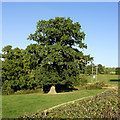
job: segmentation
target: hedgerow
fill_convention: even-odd
[[[117,93],[117,90],[108,90],[103,93],[102,93],[90,98],[83,99],[79,101],[73,102],[69,104],[64,105],[46,112],[45,111],[33,113],[24,113],[26,114],[22,117],[19,118],[27,118],[25,119],[34,118],[61,118],[63,119],[68,118],[72,119],[70,118],[118,118],[119,114],[119,106],[118,99],[119,97]]]

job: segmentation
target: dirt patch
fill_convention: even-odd
[[[56,93],[52,95],[63,94],[72,94],[77,92],[81,92],[79,91],[72,91],[74,92],[69,92],[57,93]],[[45,94],[38,94],[41,95],[50,95],[47,93]]]
[[[118,89],[118,86],[110,86],[112,87],[109,86],[107,87],[101,87],[104,88],[114,89]]]
[[[104,84],[108,87],[101,87],[103,88],[116,89],[118,89],[118,86],[113,86],[110,84]],[[88,83],[86,84],[90,84],[88,85],[93,84],[96,82],[92,83]]]

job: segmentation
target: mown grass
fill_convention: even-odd
[[[30,94],[14,95],[10,95],[2,96],[2,118],[16,118],[21,115],[22,116],[23,116],[25,112],[35,112],[44,110],[59,104],[74,100],[84,97],[91,96],[93,96],[104,91],[106,89],[100,89],[98,90],[84,90],[74,91],[73,93],[65,94],[46,95],[41,95],[38,93]]]
[[[117,119],[119,116],[119,109],[118,104],[119,106],[118,99],[118,94],[117,90],[108,90],[104,92],[92,97],[84,99],[64,105],[61,106],[57,108],[55,108],[49,111],[45,112],[40,112],[29,114],[27,112],[23,118],[26,118],[28,120],[30,118],[56,118],[56,119],[60,118],[64,119],[69,118],[69,119],[74,118],[74,119],[79,118],[101,118],[106,119],[104,118],[110,119],[112,118]]]
[[[118,76],[119,75],[108,75],[104,74],[106,75],[102,74],[103,75],[100,74],[98,75],[97,76],[97,81],[104,81],[106,83],[104,84],[109,84],[113,85],[118,86],[118,81],[115,81],[119,79]],[[88,82],[91,83],[91,79],[93,83],[94,82],[96,81],[96,77],[95,79],[92,79],[92,76],[87,76]]]
[[[2,100],[1,89],[0,90],[0,119],[2,119]]]

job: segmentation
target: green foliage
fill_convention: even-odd
[[[90,84],[86,86],[86,89],[90,89],[88,90],[93,89],[102,89],[102,87],[106,87],[105,83],[102,81],[98,82],[96,82],[92,84]]]
[[[99,74],[103,74],[104,72],[104,67],[100,64],[98,64],[98,72]]]
[[[92,73],[92,66],[93,68],[93,74],[97,74],[96,73],[96,68],[95,64],[92,63],[91,65],[87,65],[85,68],[86,73],[85,71],[85,73],[89,75],[91,75]]]
[[[29,47],[32,47],[34,48],[35,45],[36,49],[37,48],[35,44],[29,46],[25,49],[27,50],[22,50],[21,48],[21,50],[18,48],[12,49],[12,46],[9,46],[9,45],[3,48],[3,50],[2,50],[4,53],[2,57],[4,58],[4,61],[2,61],[2,89],[5,90],[8,88],[6,87],[11,87],[14,91],[27,89],[35,89],[39,87],[41,87],[42,86],[38,85],[38,81],[36,80],[35,79],[33,71],[33,69],[37,63],[34,62],[38,59],[36,58],[35,60],[35,57],[39,57],[39,56],[34,55],[34,58],[32,55],[31,57],[31,55],[34,50]],[[28,53],[31,52],[31,54]],[[30,56],[29,57],[29,58],[26,57]],[[28,49],[29,48],[31,49]]]
[[[28,40],[32,40],[37,42],[37,44],[32,44],[28,45],[26,49],[24,50],[17,48],[12,49],[11,45],[6,46],[2,49],[4,61],[3,60],[2,73],[2,81],[4,88],[3,86],[4,90],[7,87],[5,81],[7,80],[9,84],[10,87],[15,91],[25,89],[33,89],[40,88],[45,86],[58,85],[56,84],[66,85],[69,87],[74,87],[79,80],[79,77],[81,73],[85,73],[84,67],[85,67],[87,63],[93,59],[90,55],[84,55],[82,51],[79,50],[87,49],[87,45],[83,42],[85,38],[85,34],[82,30],[81,26],[78,22],[74,23],[73,22],[70,18],[59,17],[55,17],[55,19],[49,19],[48,21],[42,20],[38,21],[37,26],[37,28],[34,34],[30,34],[28,38]],[[82,81],[79,83],[83,84]]]
[[[120,67],[117,67],[115,70],[116,75],[120,75]]]
[[[81,28],[80,24],[77,22],[73,24],[73,21],[69,18],[65,19],[64,17],[57,17],[54,19],[49,19],[48,21],[42,20],[38,22],[36,28],[37,26],[37,29],[34,34],[30,34],[29,38],[27,39],[33,40],[41,44],[46,45],[53,45],[55,43],[60,42],[60,44],[64,46],[68,44],[69,45],[71,46],[75,44],[73,43],[79,44],[80,48],[84,48],[85,47],[86,49],[86,45],[80,41],[84,40],[85,36],[85,33],[84,32],[80,32]]]
[[[77,81],[78,81],[79,77],[79,75],[83,69],[83,67],[89,61],[93,59],[89,57],[91,56],[89,55],[83,55],[82,51],[80,51],[72,46],[76,46],[82,49],[87,47],[83,42],[83,41],[85,37],[85,33],[81,31],[81,26],[78,22],[74,23],[73,22],[70,18],[58,17],[54,18],[56,19],[49,19],[48,21],[42,20],[37,23],[37,29],[34,34],[29,34],[31,35],[27,38],[30,40],[36,41],[38,43],[37,47],[40,47],[41,58],[39,63],[40,63],[37,68],[37,72],[35,76],[39,79],[43,86],[48,85],[63,84],[67,84],[67,86],[74,86]]]
[[[26,72],[24,68],[24,59],[23,59],[24,57],[23,50],[21,50],[18,48],[16,48],[12,49],[12,46],[9,45],[5,47],[2,50],[4,53],[2,57],[6,60],[2,61],[2,79],[3,89],[5,88],[4,85],[5,83],[5,87],[7,85],[6,82],[8,82],[9,88],[10,86],[13,90],[14,88],[14,91],[19,90],[21,88],[20,83],[22,82],[23,85],[23,82],[19,80],[22,79],[20,78],[26,75]]]
[[[81,82],[76,85],[85,86],[87,83],[87,77],[84,75],[80,75],[79,78],[79,82]]]
[[[8,87],[4,90],[2,90],[2,95],[10,95],[14,93],[14,91],[15,90],[11,89],[11,87]]]
[[[115,74],[115,70],[116,68],[115,67],[109,68],[111,67],[107,68],[109,67],[105,68],[104,73],[107,74],[112,74],[110,73]]]
[[[86,73],[90,75],[91,73],[92,75],[92,65],[87,65],[86,68]]]
[[[39,88],[40,89],[32,90],[28,90],[30,89],[24,90],[19,90],[14,93],[15,94],[26,94],[35,93],[39,93],[37,92],[42,93],[43,93],[43,90]]]
[[[118,98],[118,95],[117,90],[107,90],[107,91],[90,98],[83,99],[79,101],[73,102],[69,104],[64,105],[46,112],[38,112],[29,114],[27,113],[22,117],[21,118],[29,119],[32,118],[53,118],[57,119],[59,118],[63,119],[70,118],[68,119],[83,118],[105,118],[103,119],[107,118],[111,119],[112,118],[116,118],[116,120],[119,116]]]

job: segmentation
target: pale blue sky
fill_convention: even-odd
[[[88,49],[83,51],[85,54],[89,54],[94,57],[94,63],[97,64],[101,64],[106,66],[107,67],[114,67],[118,66],[118,3],[116,2],[90,2],[92,3],[87,2],[83,3],[84,2],[73,3],[75,2],[66,2],[68,3],[63,2],[57,3],[51,2],[42,3],[44,2],[33,3],[35,2],[12,3],[14,2],[4,3],[3,1],[2,6],[2,47],[6,46],[7,45],[11,45],[14,47],[12,48],[18,47],[24,49],[31,43],[34,43],[31,41],[26,40],[29,34],[34,32],[36,29],[36,24],[39,20],[43,19],[48,20],[51,18],[60,17],[71,17],[71,19],[75,22],[79,22],[82,27],[82,29],[86,34],[85,40],[84,42],[88,45]]]

